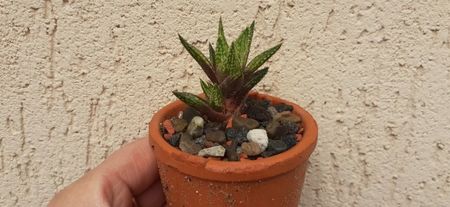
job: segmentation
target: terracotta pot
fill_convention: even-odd
[[[313,151],[317,142],[318,130],[316,122],[311,115],[298,105],[278,98],[262,94],[254,93],[250,95],[267,99],[275,103],[285,103],[294,106],[293,112],[302,117],[304,128],[303,139],[296,145],[290,149],[280,154],[267,158],[234,162],[215,160],[187,154],[173,147],[164,140],[160,133],[159,127],[161,122],[173,116],[187,106],[180,101],[176,101],[164,107],[154,115],[149,125],[150,143],[156,155],[161,179],[168,206],[181,207],[233,206],[264,207],[289,207],[298,206],[300,199],[301,191],[304,181],[308,158]]]

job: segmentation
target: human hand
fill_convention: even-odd
[[[148,138],[141,138],[126,145],[112,154],[98,166],[58,193],[53,197],[49,204],[50,207],[95,206],[110,206],[114,207],[119,206],[159,206],[163,206],[165,202],[164,196],[159,178],[155,157],[148,142]]]

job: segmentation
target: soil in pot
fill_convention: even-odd
[[[267,158],[281,153],[291,148],[301,141],[303,134],[303,127],[301,118],[292,112],[293,106],[282,103],[275,104],[268,100],[249,97],[246,101],[241,110],[239,116],[235,116],[226,123],[220,123],[208,121],[206,117],[202,117],[197,111],[189,107],[182,111],[179,111],[178,115],[165,120],[161,124],[161,134],[168,143],[182,151],[190,154],[225,161],[239,161],[242,159],[251,160]]]

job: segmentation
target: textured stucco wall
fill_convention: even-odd
[[[295,101],[308,109],[316,118],[320,127],[319,144],[311,159],[302,200],[303,206],[420,206],[441,207],[450,205],[450,4],[448,0],[411,0],[279,1],[271,0],[230,2],[226,1],[117,1],[113,2],[74,0],[48,0],[44,1],[0,0],[0,17],[0,206],[42,206],[56,192],[96,165],[122,144],[146,133],[146,124],[157,109],[175,98],[169,92],[175,88],[199,92],[198,77],[203,76],[197,66],[179,44],[176,34],[180,33],[205,51],[207,41],[215,39],[218,17],[223,16],[227,35],[236,36],[243,26],[256,19],[256,39],[253,52],[259,52],[280,40],[285,41],[282,49],[272,60],[270,74],[257,89]]]

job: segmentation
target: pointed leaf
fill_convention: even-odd
[[[216,110],[221,110],[223,107],[223,101],[224,99],[219,87],[215,86],[214,87],[208,99],[209,102],[212,107]]]
[[[210,42],[209,45],[209,57],[213,72],[214,71],[215,71],[216,66],[215,59],[215,53],[214,49],[211,44]]]
[[[181,92],[173,91],[173,94],[179,99],[188,105],[192,107],[208,117],[208,119],[212,120],[213,121],[222,121],[226,120],[227,117],[223,114],[212,109],[204,100],[197,96],[193,94],[185,92]]]
[[[240,68],[239,61],[238,56],[237,58],[238,53],[235,42],[232,42],[230,47],[227,59],[226,70],[225,68],[225,73],[234,78],[235,78],[239,77],[242,73],[243,72]]]
[[[264,77],[268,72],[268,67],[266,67],[264,68],[259,70],[254,73],[253,74],[248,81],[244,84],[243,88],[244,92],[246,89],[247,93],[249,91],[259,83]]]
[[[282,44],[281,43],[263,52],[254,58],[247,66],[247,70],[250,71],[254,71],[256,70],[261,66],[273,55],[278,51]]]
[[[200,79],[201,86],[202,90],[205,95],[208,100],[210,96],[211,96],[212,92],[212,90],[209,84]]]
[[[217,110],[221,110],[223,105],[223,96],[221,91],[218,85],[213,84],[209,83],[206,83],[202,80],[200,80],[202,89],[204,93],[208,100],[209,105],[213,107],[213,108]]]
[[[182,44],[193,58],[194,58],[201,67],[208,77],[212,82],[216,83],[218,82],[214,72],[212,68],[212,66],[208,59],[203,55],[203,53],[192,45],[187,42],[180,34],[179,37],[179,38]]]
[[[200,80],[201,87],[206,96],[207,96],[208,92],[207,94],[208,89],[209,91],[208,84],[201,79]]]
[[[202,107],[206,107],[208,103],[199,97],[191,93],[185,92],[183,92],[173,91],[173,94],[179,99],[188,105],[195,108]]]
[[[220,71],[224,72],[226,68],[226,64],[228,55],[229,47],[226,40],[223,27],[222,21],[221,17],[219,21],[218,37],[216,45],[216,54],[215,61],[217,66],[217,70]]]
[[[243,30],[235,42],[236,52],[236,57],[237,57],[240,68],[242,70],[244,69],[247,63],[249,53],[253,35],[255,22],[253,21],[251,25]]]
[[[244,85],[233,97],[236,100],[242,100],[246,97],[250,90],[258,84],[264,77],[267,73],[268,71],[268,67],[266,67],[257,71],[252,74]]]

